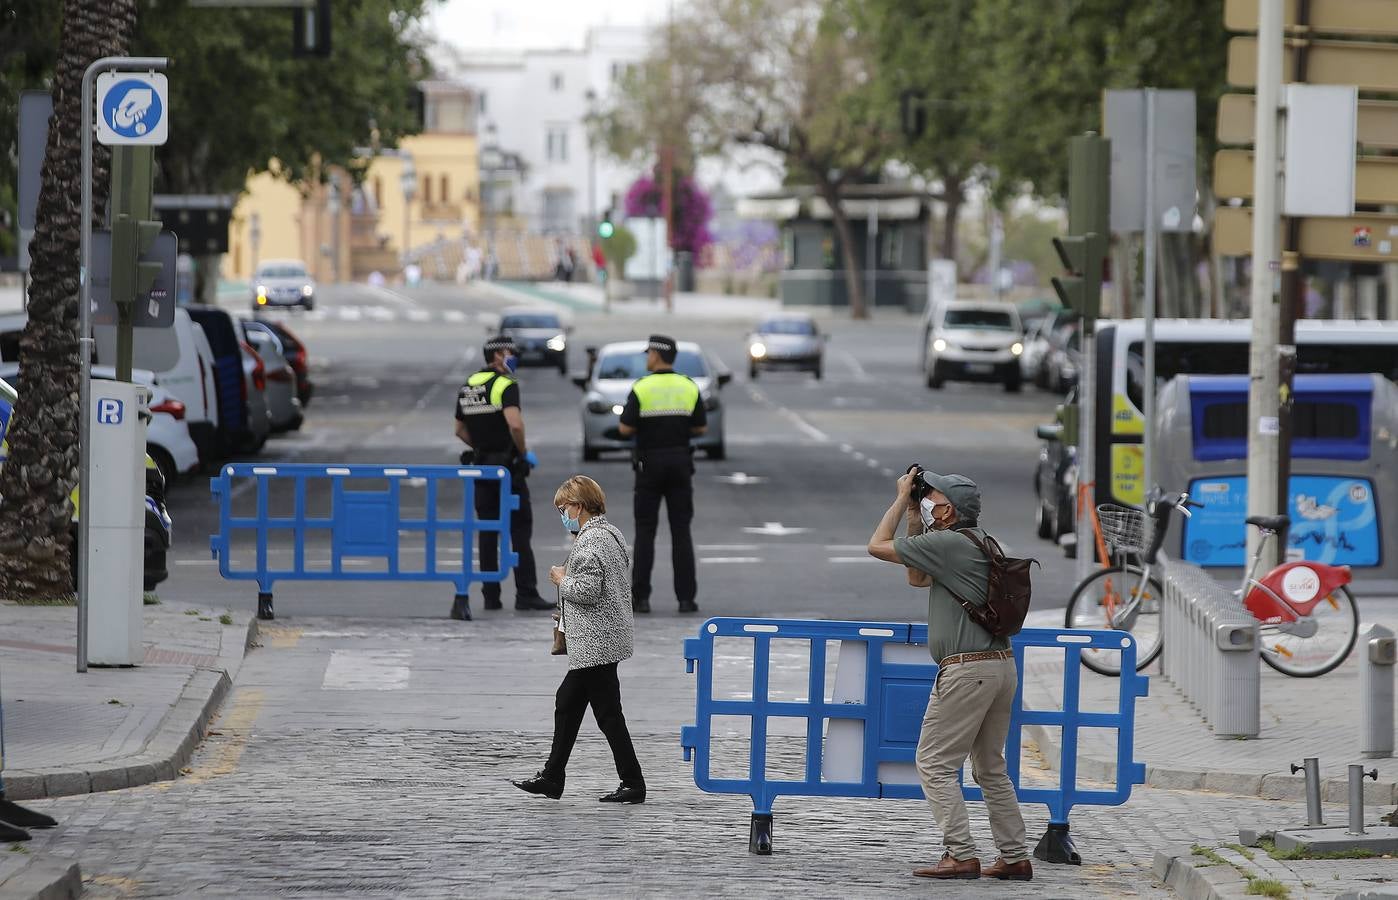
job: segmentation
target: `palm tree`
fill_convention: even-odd
[[[76,483],[79,458],[79,375],[78,336],[81,185],[81,128],[90,126],[81,109],[81,81],[86,67],[100,57],[125,53],[135,29],[136,0],[64,0],[58,57],[53,85],[54,113],[48,130],[35,234],[30,246],[32,265],[27,308],[29,316],[20,344],[19,375],[22,389],[8,435],[9,455],[0,483],[0,596],[10,599],[54,598],[71,594],[69,524],[71,517],[70,493]],[[109,153],[94,154],[94,204],[99,210],[106,204]]]

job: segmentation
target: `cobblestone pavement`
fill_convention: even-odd
[[[684,675],[679,641],[700,623],[644,623],[637,658],[623,665],[623,696],[649,782],[650,798],[642,807],[599,805],[594,798],[616,785],[608,754],[589,717],[561,803],[523,795],[507,782],[535,772],[548,749],[553,692],[564,666],[545,651],[547,617],[504,613],[463,626],[438,620],[273,622],[249,656],[222,714],[181,780],[115,792],[34,802],[60,819],[60,828],[37,834],[32,847],[57,860],[78,859],[93,897],[242,896],[444,896],[525,897],[568,893],[586,896],[745,896],[785,893],[838,898],[924,893],[932,887],[909,871],[936,858],[940,849],[928,808],[916,801],[780,799],[775,808],[775,854],[765,858],[747,854],[749,799],[699,793],[678,748],[678,726],[692,717],[693,679]],[[1295,803],[1143,788],[1121,809],[1081,808],[1071,817],[1083,867],[1039,865],[1036,880],[1015,896],[1073,897],[1170,896],[1150,872],[1155,847],[1233,840],[1238,822],[1271,828],[1292,823],[1300,812]],[[1001,882],[936,886],[943,895],[999,897],[1011,892]],[[982,807],[972,803],[973,820],[985,859],[994,856]],[[1031,837],[1043,833],[1047,816],[1042,807],[1025,807]],[[718,680],[731,690],[738,681],[720,671]]]
[[[1261,884],[1271,883],[1285,890],[1287,897],[1297,900],[1309,898],[1359,897],[1373,899],[1398,897],[1398,860],[1392,857],[1331,859],[1277,859],[1258,847],[1246,847],[1230,842],[1216,845],[1208,844],[1167,849],[1158,854],[1153,871],[1186,896],[1205,896],[1217,898],[1242,898],[1261,893]]]

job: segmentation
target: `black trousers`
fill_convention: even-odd
[[[550,778],[560,783],[565,782],[565,773],[586,709],[590,705],[598,725],[609,743],[620,781],[624,786],[645,789],[645,781],[631,740],[622,709],[616,663],[606,665],[569,670],[556,694],[555,727],[551,752],[543,771]]]
[[[687,450],[645,454],[639,460],[634,489],[634,514],[636,525],[632,579],[632,601],[650,600],[651,592],[651,576],[655,553],[654,549],[661,501],[665,503],[672,541],[672,565],[676,598],[679,602],[694,601],[697,593],[695,558],[691,532],[693,513],[693,461]]]
[[[517,598],[530,598],[538,595],[536,566],[531,544],[532,532],[532,511],[527,479],[516,476],[511,479],[511,492],[520,498],[520,507],[511,515],[510,534],[511,547],[519,556],[518,562],[513,571]],[[499,514],[500,490],[498,481],[482,481],[476,483],[474,504],[477,517],[495,519]],[[494,531],[479,531],[478,535],[480,572],[494,572],[499,570],[499,534]],[[485,599],[498,600],[501,594],[501,582],[482,582],[482,589]]]

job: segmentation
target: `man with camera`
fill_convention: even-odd
[[[935,866],[914,870],[916,876],[943,879],[976,879],[982,875],[1004,880],[1030,880],[1033,873],[1025,840],[1025,826],[1004,756],[1018,673],[1008,638],[995,636],[975,621],[967,607],[988,606],[991,561],[981,547],[989,539],[978,526],[982,498],[976,483],[963,475],[938,475],[914,466],[897,481],[896,496],[869,540],[868,550],[875,558],[905,566],[909,585],[928,588],[928,646],[939,668],[924,719],[916,752],[916,765],[925,795],[944,834],[945,853]],[[1000,858],[982,872],[957,774],[969,755],[975,782],[981,787]],[[906,518],[907,536],[895,538],[900,519]]]
[[[532,535],[532,511],[526,477],[539,460],[527,449],[518,384],[512,376],[517,365],[517,347],[509,336],[490,337],[483,347],[485,368],[470,376],[457,395],[455,435],[469,446],[461,455],[462,464],[507,467],[511,475],[511,492],[519,498],[519,507],[510,518],[510,542],[518,557],[514,571],[517,610],[549,610],[557,606],[538,594],[535,560],[530,542]],[[500,512],[500,482],[482,479],[475,484],[474,507],[477,519],[498,519]],[[478,533],[480,570],[484,572],[499,570],[499,533],[482,529]],[[501,610],[501,582],[482,583],[485,610]],[[452,618],[470,620],[469,602],[465,597],[455,600],[451,613]]]

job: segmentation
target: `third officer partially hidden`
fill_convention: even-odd
[[[538,459],[527,447],[524,426],[520,410],[520,388],[512,377],[518,356],[513,339],[493,336],[482,348],[486,367],[470,376],[458,393],[456,415],[456,435],[472,448],[463,454],[462,462],[483,466],[505,466],[511,471],[511,491],[520,499],[519,507],[510,518],[510,542],[519,559],[514,569],[516,609],[553,609],[556,605],[538,594],[534,555],[531,548],[532,512],[526,478]],[[477,519],[496,519],[500,510],[500,482],[483,480],[476,482],[474,507]],[[498,536],[497,531],[478,531],[480,572],[499,571]],[[484,582],[482,586],[486,610],[501,609],[501,582]],[[452,609],[452,618],[470,619],[468,600],[459,597]]]
[[[636,436],[634,511],[636,530],[632,579],[633,610],[650,613],[651,575],[660,504],[664,499],[671,533],[674,585],[680,613],[697,612],[695,561],[691,532],[693,505],[691,436],[702,435],[708,425],[699,387],[687,376],[672,371],[679,350],[673,338],[652,334],[647,348],[647,375],[636,382],[621,413],[619,431],[624,436]]]

